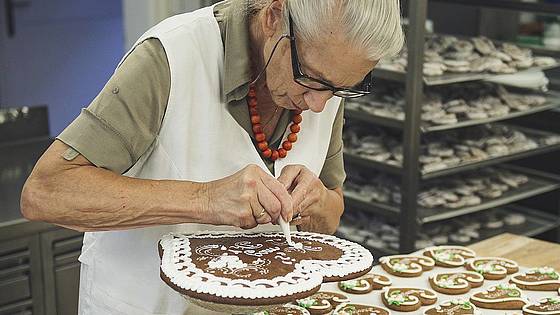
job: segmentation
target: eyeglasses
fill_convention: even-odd
[[[301,70],[301,66],[299,61],[297,48],[293,28],[293,21],[290,14],[289,19],[289,30],[290,32],[289,37],[291,44],[291,49],[292,69],[295,82],[306,88],[318,91],[331,91],[336,96],[344,98],[357,98],[371,93],[373,84],[372,71],[367,74],[364,80],[353,88],[344,88],[336,87],[329,83],[322,80],[311,77],[307,75]]]

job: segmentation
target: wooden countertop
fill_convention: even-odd
[[[538,240],[523,236],[514,235],[514,234],[505,233],[469,246],[471,249],[475,250],[478,256],[483,256],[502,257],[516,261],[520,266],[531,267],[550,266],[560,271],[560,244]]]

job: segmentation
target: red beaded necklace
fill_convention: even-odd
[[[288,152],[292,149],[293,145],[297,140],[297,134],[301,129],[299,125],[302,121],[301,111],[297,111],[295,115],[292,118],[292,124],[290,127],[291,133],[288,135],[287,140],[282,143],[282,147],[277,150],[269,148],[261,123],[261,118],[257,109],[257,97],[255,85],[251,85],[249,89],[248,98],[248,103],[252,126],[252,130],[258,145],[257,145],[263,157],[275,161],[279,158],[285,158]]]

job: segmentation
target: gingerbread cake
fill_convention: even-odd
[[[322,283],[352,279],[363,275],[370,271],[374,260],[371,253],[360,245],[328,235],[303,232],[294,232],[291,237],[297,246],[289,246],[282,233],[242,233],[168,234],[159,241],[159,251],[161,259],[160,273],[163,280],[173,289],[203,306],[208,303],[221,305],[254,306],[277,305],[308,297],[318,291]]]

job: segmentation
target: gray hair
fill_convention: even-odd
[[[400,0],[285,0],[284,19],[287,30],[288,17],[290,14],[294,22],[294,31],[305,41],[310,42],[325,36],[326,31],[333,27],[339,28],[343,27],[349,41],[349,46],[358,48],[365,52],[370,60],[376,61],[385,57],[390,57],[399,53],[404,43],[404,36],[401,25]],[[250,13],[254,14],[267,5],[271,0],[247,0]],[[326,21],[331,21],[334,25],[325,25]]]

